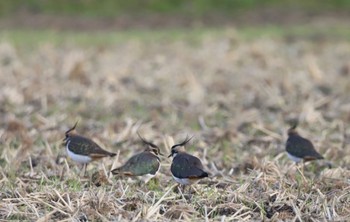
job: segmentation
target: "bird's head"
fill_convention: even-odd
[[[147,147],[146,147],[145,151],[148,151],[156,155],[156,156],[160,155],[164,156],[163,155],[160,151],[160,148],[156,145],[151,142],[150,142],[146,140],[137,132],[137,133],[139,137],[142,141]]]
[[[171,154],[167,157],[174,157],[180,152],[184,152],[185,150],[185,146],[193,137],[193,136],[191,137],[186,137],[186,139],[182,142],[178,144],[173,145],[171,148]]]
[[[298,126],[298,121],[296,120],[292,122],[291,125],[291,127],[287,130],[289,131],[287,131],[289,136],[292,135],[298,135],[297,131],[296,130],[297,124]]]
[[[77,125],[79,121],[77,121],[74,126],[67,131],[65,132],[65,136],[64,141],[65,141],[71,136]]]

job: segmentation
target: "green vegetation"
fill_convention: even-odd
[[[302,9],[310,11],[345,10],[350,10],[350,0],[323,0],[325,1],[311,0],[306,1],[300,0],[286,0],[282,1],[276,0],[208,0],[148,0],[143,1],[135,0],[130,0],[126,1],[120,0],[61,0],[57,1],[51,0],[2,0],[0,3],[0,15],[7,15],[25,10],[34,13],[69,15],[85,16],[106,17],[124,15],[141,15],[154,13],[159,14],[176,14],[188,16],[203,16],[214,13],[228,15],[230,15],[250,10],[265,8],[296,9]]]

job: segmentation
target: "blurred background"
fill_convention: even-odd
[[[350,0],[323,0],[325,1],[311,0],[306,1],[300,0],[266,0],[262,1],[258,0],[194,0],[190,1],[184,0],[146,0],[142,1],[136,0],[123,1],[119,0],[62,0],[58,1],[46,0],[4,0],[0,2],[1,28],[42,28],[80,30],[88,30],[92,29],[105,30],[109,30],[133,28],[158,28],[181,27],[202,27],[206,26],[219,27],[235,25],[288,24],[294,23],[303,24],[306,22],[328,22],[333,19],[338,18],[348,19],[350,7]]]

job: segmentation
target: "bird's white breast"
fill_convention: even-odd
[[[68,147],[69,147],[69,145],[70,141],[68,141],[66,146],[66,150],[68,155],[73,161],[84,164],[87,163],[89,163],[92,159],[91,157],[77,154],[73,153],[75,152],[70,151]]]
[[[302,159],[302,158],[297,157],[292,155],[287,152],[288,157],[293,161],[297,163],[298,163],[303,160]]]
[[[156,176],[152,174],[145,174],[147,175],[143,175],[139,177],[140,179],[141,180],[145,183],[147,183],[154,177]]]
[[[178,178],[174,176],[172,177],[176,180],[175,181],[183,185],[187,185],[191,184],[191,181],[189,179],[185,178]]]

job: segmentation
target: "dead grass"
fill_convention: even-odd
[[[191,220],[244,221],[260,220],[329,221],[343,221],[350,217],[350,153],[349,148],[350,136],[350,83],[349,42],[344,40],[263,38],[255,38],[249,41],[239,38],[236,32],[226,32],[221,36],[203,36],[196,45],[180,39],[169,41],[167,45],[133,40],[117,43],[107,47],[41,44],[29,53],[5,41],[0,43],[0,112],[1,116],[0,141],[0,218],[8,220],[29,220],[46,221],[50,220],[149,221]],[[169,172],[170,160],[165,158],[158,179],[145,186],[136,181],[128,180],[117,180],[107,174],[110,169],[121,164],[134,153],[140,151],[142,147],[136,133],[138,129],[145,138],[161,146],[163,153],[169,153],[169,145],[192,134],[195,138],[187,149],[202,160],[211,177],[194,186],[197,192],[190,200],[174,190],[175,183]],[[80,168],[64,157],[62,145],[63,133],[79,119],[78,132],[92,138],[104,148],[118,153],[117,157],[92,164],[88,167],[90,178],[82,178]],[[301,122],[299,132],[313,141],[316,147],[333,165],[333,169],[327,169],[327,162],[308,163],[303,177],[283,152],[289,120],[299,118]]]

